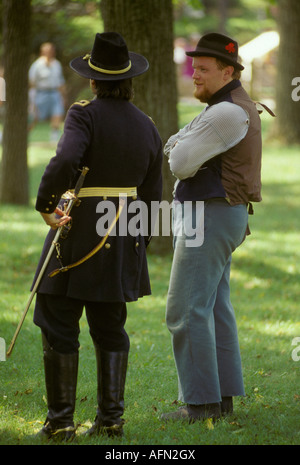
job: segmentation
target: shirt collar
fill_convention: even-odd
[[[231,100],[228,94],[233,90],[241,86],[241,82],[238,80],[232,80],[231,82],[227,84],[216,92],[209,100],[207,103],[210,106],[220,102],[221,101]]]

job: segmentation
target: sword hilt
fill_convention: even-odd
[[[76,183],[74,190],[74,196],[68,203],[64,213],[65,215],[69,215],[71,210],[74,205],[79,205],[80,201],[77,196],[78,196],[80,190],[84,182],[86,174],[88,173],[89,169],[88,167],[83,167],[81,171],[81,173]],[[65,224],[67,225],[62,226],[61,233],[61,238],[64,239],[66,238],[71,226],[70,224]]]

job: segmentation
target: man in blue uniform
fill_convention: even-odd
[[[91,335],[96,350],[98,383],[98,405],[97,416],[89,434],[122,434],[122,416],[124,409],[124,389],[130,341],[124,327],[127,314],[125,303],[151,293],[147,266],[146,249],[149,239],[147,235],[118,233],[118,223],[104,244],[96,253],[91,253],[102,240],[97,223],[101,217],[101,202],[111,202],[117,213],[121,194],[126,196],[124,209],[137,199],[149,207],[152,201],[160,201],[162,189],[161,165],[162,161],[162,144],[157,130],[151,119],[130,102],[132,95],[132,78],[146,72],[148,68],[148,61],[141,55],[128,51],[125,41],[119,33],[109,32],[96,35],[91,54],[75,58],[70,64],[71,68],[83,77],[88,78],[95,97],[92,101],[83,101],[73,104],[69,110],[65,121],[64,132],[58,144],[56,156],[52,158],[43,175],[37,196],[36,207],[51,229],[46,239],[38,270],[43,262],[57,228],[69,220],[65,214],[62,218],[55,214],[55,208],[63,194],[74,187],[81,168],[85,166],[89,168],[83,188],[79,193],[80,204],[72,209],[72,225],[65,239],[60,239],[38,290],[34,317],[34,321],[42,330],[48,409],[47,419],[41,433],[47,437],[58,436],[68,439],[74,435],[73,417],[77,382],[79,320],[85,307]],[[68,271],[51,275],[51,271],[63,268]],[[133,217],[126,211],[128,221]]]

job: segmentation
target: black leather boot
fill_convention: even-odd
[[[76,391],[78,368],[78,352],[70,354],[62,354],[57,352],[51,348],[45,336],[42,335],[44,358],[45,380],[46,386],[48,410],[47,417],[42,430],[38,433],[40,437],[62,441],[68,441],[73,439],[75,435],[75,429],[73,420],[76,398]]]
[[[88,435],[95,435],[122,436],[124,420],[121,418],[124,412],[124,398],[125,384],[128,360],[128,352],[112,352],[101,350],[97,344],[95,344],[97,367],[97,378],[98,384],[97,395],[98,405],[97,414],[93,426],[85,433]]]

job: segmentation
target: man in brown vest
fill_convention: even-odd
[[[232,396],[244,396],[244,391],[241,361],[235,315],[230,300],[230,269],[232,252],[242,243],[248,232],[248,207],[254,201],[261,202],[261,128],[259,115],[255,105],[241,85],[239,78],[243,67],[238,61],[238,45],[235,40],[220,34],[213,33],[202,36],[195,50],[186,54],[193,57],[195,97],[208,105],[194,120],[170,138],[165,147],[165,154],[169,157],[170,169],[176,177],[174,204],[174,254],[168,295],[166,321],[171,334],[179,385],[179,400],[187,405],[176,411],[162,415],[163,420],[186,418],[190,421],[211,417],[216,418],[233,410]]]

